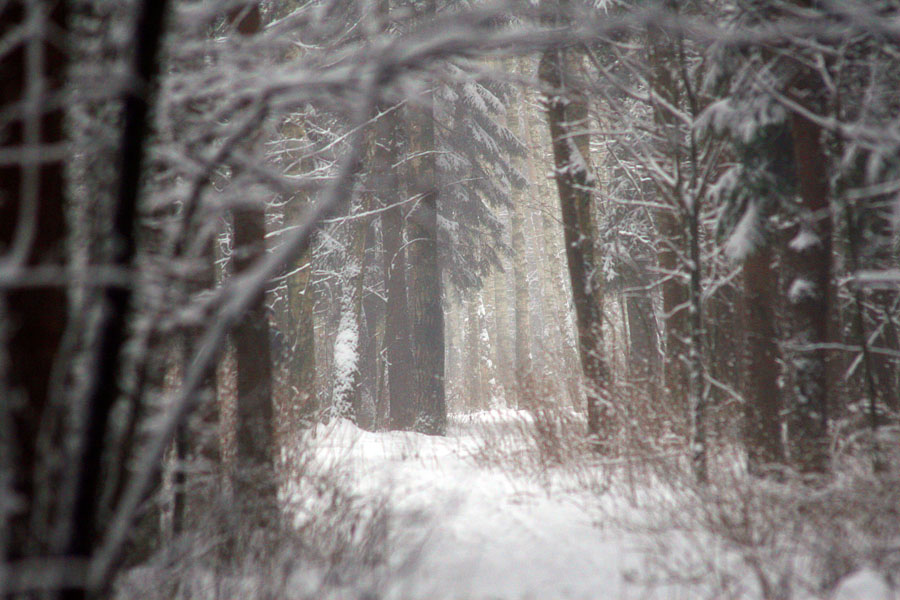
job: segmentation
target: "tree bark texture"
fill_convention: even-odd
[[[361,407],[357,422],[360,427],[374,432],[381,421],[380,408],[383,404],[381,391],[382,363],[379,359],[379,349],[383,341],[384,305],[383,298],[380,294],[373,292],[366,293],[365,288],[362,293],[362,321],[364,325],[360,347]],[[380,249],[377,244],[375,222],[370,219],[367,227],[365,253],[367,262],[370,256],[375,257]],[[376,276],[381,275],[379,265],[374,262],[368,264],[370,269],[377,272]],[[368,198],[369,207],[375,206],[374,198]]]
[[[526,250],[524,229],[526,208],[525,203],[529,196],[529,188],[527,187],[514,193],[513,205],[510,210],[510,224],[513,255],[512,262],[514,293],[514,348],[516,392],[520,402],[525,398],[521,393],[534,381],[530,330],[531,330],[529,289],[526,265]],[[516,120],[517,134],[524,140],[527,124],[525,112],[528,108],[523,94],[518,100],[519,108]],[[533,161],[527,161],[530,180],[535,178]],[[530,408],[520,404],[519,408]]]
[[[530,182],[529,197],[540,209],[532,212],[530,222],[532,234],[525,242],[534,247],[530,257],[526,250],[526,260],[537,265],[538,277],[534,288],[529,287],[533,301],[538,307],[554,305],[555,309],[530,313],[533,348],[540,354],[533,355],[532,366],[536,373],[545,373],[546,355],[557,354],[565,366],[565,373],[569,374],[564,381],[545,381],[553,388],[559,385],[559,391],[570,398],[573,406],[582,405],[580,377],[571,376],[580,372],[579,357],[571,301],[572,295],[570,282],[565,264],[566,259],[564,234],[559,202],[552,202],[552,184],[539,177],[534,154],[543,155],[542,146],[538,138],[540,121],[535,118],[526,120],[525,125],[530,151],[527,157],[528,174]],[[526,284],[530,285],[526,276]]]
[[[497,269],[492,275],[492,298],[495,329],[494,336],[496,340],[494,358],[495,364],[498,368],[498,376],[504,399],[508,402],[514,397],[514,376],[504,366],[512,364],[514,353],[511,349],[514,345],[511,339],[511,334],[514,334],[513,328],[510,324],[509,305],[509,271]],[[453,328],[449,321],[449,311],[445,326],[448,336],[447,343],[449,356]],[[447,380],[451,377],[449,373],[445,373]]]
[[[530,304],[526,264],[526,253],[524,233],[524,206],[522,206],[523,194],[518,194],[511,212],[511,227],[513,254],[512,260],[513,268],[515,324],[514,328],[515,338],[515,375],[517,386],[517,392],[523,391],[533,377],[531,356],[530,317]],[[519,408],[529,408],[524,405]]]
[[[689,395],[691,411],[691,453],[694,475],[699,482],[704,483],[708,480],[707,396],[703,355],[703,340],[704,336],[702,312],[702,272],[700,250],[700,200],[696,197],[688,210],[688,218],[690,245],[689,273],[690,277],[690,308],[688,313],[690,318],[689,371]]]

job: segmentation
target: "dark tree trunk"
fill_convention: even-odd
[[[287,385],[291,402],[289,409],[291,424],[295,427],[306,427],[311,423],[317,409],[315,329],[314,312],[315,301],[312,282],[312,256],[308,248],[289,268],[290,275],[287,280],[288,310],[288,322],[287,335],[289,360],[286,368],[288,375]],[[309,198],[303,192],[291,199],[285,209],[285,225],[297,226],[303,221],[305,209],[309,206]],[[295,139],[303,139],[306,134],[303,125],[291,124],[285,127],[285,134]],[[299,162],[299,175],[310,173],[314,167],[310,159],[300,157]]]
[[[220,430],[220,413],[216,391],[215,365],[207,371],[205,379],[197,394],[197,409],[193,417],[179,426],[175,439],[176,459],[178,463],[174,479],[173,532],[177,534],[184,530],[187,518],[198,515],[209,508],[221,473]],[[194,297],[189,301],[198,302],[197,296],[208,292],[215,287],[215,264],[214,239],[204,240],[202,254],[194,260],[192,272],[188,278],[188,294]],[[183,367],[186,372],[195,354],[204,331],[202,323],[195,323],[185,329],[183,337]],[[187,476],[187,470],[191,473],[190,481]]]
[[[234,492],[244,518],[250,517],[254,525],[267,526],[274,517],[276,490],[273,467],[274,431],[269,326],[264,299],[264,290],[259,290],[253,306],[236,326],[232,336],[235,352],[237,376],[237,425],[235,479]],[[253,266],[265,254],[265,227],[263,206],[242,208],[234,213],[234,270],[236,277]]]
[[[654,211],[653,218],[660,240],[657,261],[663,279],[660,285],[662,294],[665,350],[664,382],[674,423],[677,429],[686,428],[690,420],[689,392],[690,334],[689,312],[690,292],[690,277],[684,271],[683,259],[690,251],[689,240],[685,234],[686,222],[684,207],[677,205],[677,203]],[[681,94],[673,74],[678,67],[674,62],[679,55],[676,44],[667,33],[656,28],[651,28],[647,47],[650,66],[650,83],[653,90],[664,102],[653,100],[653,116],[661,139],[659,151],[677,164],[684,159],[677,119],[670,108],[681,105]],[[664,4],[670,9],[676,8],[667,0]]]
[[[269,324],[265,302],[265,291],[261,289],[257,293],[253,304],[234,328],[233,335],[237,375],[237,410],[236,455],[234,491],[244,526],[270,528],[278,525],[277,490],[274,468],[275,435]],[[236,276],[253,267],[265,254],[265,207],[261,204],[240,207],[234,213],[234,272]],[[236,9],[228,16],[240,34],[250,36],[261,30],[261,13],[257,4],[244,8]]]
[[[608,398],[610,378],[603,352],[602,327],[602,290],[594,252],[595,229],[591,206],[594,182],[588,166],[588,134],[572,132],[587,129],[587,111],[585,101],[571,86],[572,70],[569,63],[572,59],[559,50],[546,51],[540,61],[539,75],[543,83],[554,90],[546,105],[547,115],[553,147],[556,180],[562,212],[567,260],[576,312],[579,350],[583,371],[588,383],[587,396],[588,430],[598,448],[602,447],[608,435],[614,412]]]
[[[792,351],[791,362],[794,386],[788,421],[791,458],[794,465],[802,472],[824,472],[828,463],[827,431],[828,415],[827,352],[820,346],[828,341],[831,267],[832,225],[828,192],[827,161],[822,143],[822,129],[804,116],[795,113],[790,117],[798,192],[799,216],[786,252],[793,275],[788,291],[792,332]],[[803,76],[791,93],[816,92],[811,73]]]
[[[67,30],[67,2],[57,2],[49,13],[47,25],[56,28],[58,34],[51,39],[27,40],[0,53],[0,113],[11,117],[0,124],[0,151],[22,154],[19,162],[5,162],[0,168],[0,261],[17,261],[21,267],[41,266],[58,267],[64,265],[65,237],[63,159],[43,159],[38,162],[27,162],[23,146],[59,144],[64,141],[63,110],[51,107],[63,90],[67,61],[64,35]],[[47,539],[35,539],[36,532],[28,526],[33,514],[39,463],[38,433],[50,404],[51,382],[67,319],[67,296],[64,287],[12,288],[1,291],[0,304],[3,324],[0,343],[6,343],[8,397],[0,399],[0,470],[10,469],[12,489],[21,497],[22,505],[0,528],[8,531],[7,548],[0,547],[0,559],[16,560],[46,549]],[[32,11],[45,11],[39,4],[13,0],[0,7],[0,39],[10,40],[16,28],[21,27]],[[38,76],[43,78],[44,90],[40,97],[33,97],[33,74],[26,68],[29,58],[44,53]],[[15,103],[35,101],[39,111],[31,118],[15,108]]]
[[[741,370],[746,374],[744,380],[744,437],[749,472],[756,475],[764,473],[767,467],[784,464],[784,450],[781,437],[781,415],[782,405],[779,387],[778,346],[775,324],[775,301],[777,276],[772,267],[772,256],[769,247],[763,246],[748,256],[744,264],[744,292],[741,305],[746,337]]]
[[[397,191],[399,183],[394,165],[398,156],[397,138],[401,133],[395,119],[390,114],[379,118],[377,137],[373,159],[373,168],[377,182],[377,191],[383,205],[389,208],[381,214],[382,234],[383,265],[386,281],[386,304],[384,346],[389,403],[389,425],[391,429],[410,430],[414,426],[416,414],[413,395],[413,361],[409,315],[407,308],[406,252],[403,242],[403,207],[399,205],[400,197]]]

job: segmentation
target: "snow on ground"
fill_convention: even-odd
[[[346,421],[319,428],[316,447],[322,459],[338,462],[352,476],[357,493],[376,495],[387,491],[396,526],[402,527],[408,547],[397,549],[386,598],[471,599],[560,599],[646,597],[646,590],[629,584],[623,574],[641,566],[641,556],[626,535],[597,522],[603,498],[575,492],[551,494],[545,485],[497,466],[477,466],[472,458],[482,426],[502,425],[509,413],[495,412],[473,422],[453,427],[448,437],[435,437],[409,432],[365,433]]]
[[[530,420],[526,413],[506,410],[455,418],[446,438],[407,432],[364,432],[345,420],[319,426],[311,450],[319,463],[339,470],[358,497],[376,504],[385,499],[391,516],[387,569],[375,579],[327,596],[331,598],[377,598],[387,600],[446,600],[631,599],[762,598],[756,577],[737,556],[703,531],[680,530],[639,509],[628,498],[667,495],[663,487],[632,487],[620,477],[598,492],[596,487],[574,485],[565,475],[545,477],[479,458],[484,436],[507,436],[507,447],[515,453],[515,432]],[[880,578],[865,571],[848,576],[831,595],[844,600],[894,598]],[[302,486],[287,485],[288,502],[303,504]],[[808,599],[819,597],[801,592],[793,597]],[[788,568],[798,557],[783,557]],[[665,578],[675,572],[674,582]]]

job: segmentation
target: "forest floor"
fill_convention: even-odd
[[[519,473],[502,463],[484,464],[484,434],[504,425],[497,414],[453,423],[446,438],[407,432],[367,433],[345,423],[323,428],[317,446],[321,458],[337,461],[355,492],[377,504],[380,497],[387,503],[391,528],[400,534],[392,536],[388,570],[381,576],[379,596],[391,598],[518,599],[619,597],[635,596],[624,574],[640,565],[640,553],[631,547],[633,541],[617,529],[604,526],[601,515],[611,507],[610,497],[562,487],[566,484]]]
[[[124,600],[232,600],[554,600],[609,599],[900,600],[897,581],[896,492],[891,481],[880,487],[867,477],[854,484],[843,475],[829,488],[797,488],[720,469],[716,480],[698,487],[675,456],[656,455],[625,461],[600,458],[584,446],[583,423],[577,415],[502,410],[452,417],[446,437],[406,432],[366,432],[344,420],[321,424],[292,441],[282,455],[283,485],[281,494],[290,526],[259,530],[238,540],[239,552],[224,562],[212,548],[235,514],[227,499],[207,516],[207,528],[183,537],[146,564],[129,570],[118,584],[116,598]],[[799,496],[812,510],[798,510]]]
[[[406,432],[365,433],[347,422],[321,426],[314,445],[317,460],[340,472],[342,481],[364,505],[383,507],[378,513],[387,533],[375,542],[385,549],[383,567],[349,579],[321,596],[400,599],[537,599],[662,598],[763,597],[752,570],[705,542],[703,535],[685,535],[639,507],[647,491],[624,476],[625,470],[596,464],[573,470],[562,465],[540,468],[526,456],[528,441],[521,436],[524,413],[504,411],[453,419],[446,438]],[[888,597],[879,578],[863,572],[828,596],[843,599]],[[299,485],[288,487],[288,501],[296,507],[309,506],[309,492]],[[304,510],[298,510],[298,525],[302,525]]]

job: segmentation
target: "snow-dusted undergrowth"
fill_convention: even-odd
[[[895,492],[888,483],[875,490],[862,472],[825,487],[805,488],[798,482],[748,479],[730,458],[721,463],[710,486],[697,488],[676,461],[648,464],[593,458],[574,433],[581,421],[521,411],[499,410],[452,417],[447,437],[438,437],[409,432],[365,432],[346,420],[335,420],[306,434],[283,454],[285,480],[282,491],[288,526],[263,558],[249,559],[237,567],[211,569],[203,559],[178,571],[179,583],[167,597],[204,598],[293,598],[376,599],[832,598],[892,598],[888,574],[897,561],[897,525],[889,523]],[[147,568],[131,572],[131,590],[155,571]]]

